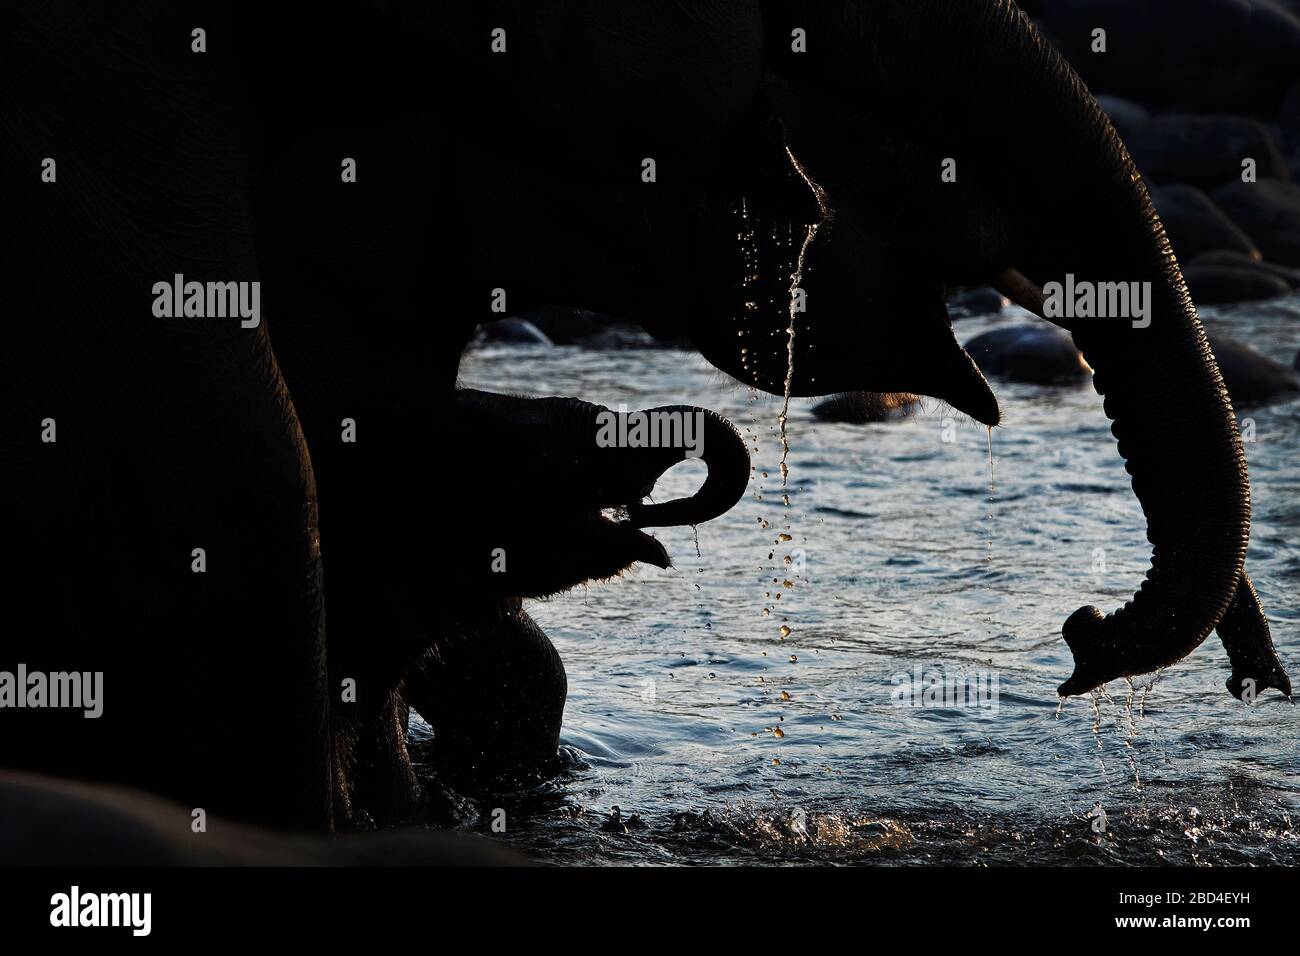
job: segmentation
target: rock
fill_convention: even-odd
[[[1150,114],[1146,108],[1138,104],[1118,96],[1102,95],[1096,97],[1100,105],[1122,137],[1127,137],[1130,132],[1149,120]]]
[[[1284,98],[1277,120],[1282,146],[1289,157],[1294,158],[1300,149],[1300,79],[1297,79],[1292,85]]]
[[[550,346],[554,344],[548,337],[531,322],[521,318],[508,318],[488,323],[482,326],[482,337],[486,341],[515,344],[530,344]]]
[[[1123,97],[1160,112],[1182,111],[1249,115],[1264,119],[1273,119],[1288,88],[1300,74],[1300,18],[1267,0],[1037,0],[1035,17],[1045,35],[1057,45],[1093,91]],[[1106,53],[1093,53],[1093,29],[1106,29]]]
[[[1300,186],[1290,182],[1262,179],[1256,183],[1233,182],[1213,192],[1212,197],[1221,209],[1254,241],[1266,259],[1284,266],[1300,267]]]
[[[527,318],[555,344],[564,345],[574,344],[583,339],[596,336],[604,330],[606,322],[605,318],[597,313],[562,307],[548,306],[527,314]]]
[[[978,336],[964,346],[983,373],[1013,381],[1034,384],[1067,384],[1088,380],[1093,373],[1067,333],[1054,327],[1042,325],[1021,325],[996,329]]]
[[[820,421],[860,424],[887,421],[912,414],[919,401],[918,396],[903,393],[852,392],[834,396],[821,402],[812,408],[812,414]]]
[[[1265,300],[1289,294],[1292,290],[1285,280],[1265,272],[1232,266],[1191,264],[1182,270],[1193,300],[1198,306]]]
[[[1215,250],[1230,250],[1240,253],[1248,259],[1260,259],[1261,254],[1249,237],[1198,188],[1183,184],[1174,184],[1155,189],[1152,194],[1153,201],[1166,229],[1176,254],[1181,261],[1189,261],[1204,253]]]
[[[1263,123],[1242,116],[1161,116],[1138,125],[1123,138],[1136,164],[1146,177],[1157,183],[1183,183],[1209,188],[1231,181],[1240,181],[1245,157],[1256,160],[1256,173],[1259,178],[1290,178],[1287,163],[1273,134]]]
[[[947,299],[947,307],[952,318],[961,318],[979,315],[999,314],[1010,302],[996,290],[986,287],[962,289]]]
[[[1216,250],[1201,254],[1192,260],[1188,265],[1203,266],[1225,266],[1268,274],[1282,279],[1293,289],[1300,288],[1300,269],[1293,269],[1265,261],[1255,260],[1239,252],[1230,250]]]
[[[1253,405],[1289,398],[1300,392],[1300,375],[1294,370],[1261,354],[1243,343],[1224,335],[1210,334],[1208,338],[1217,360],[1230,396],[1235,406]]]

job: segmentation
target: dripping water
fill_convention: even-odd
[[[1104,688],[1100,691],[1094,690],[1090,693],[1090,697],[1094,712],[1094,721],[1092,725],[1092,729],[1096,742],[1097,757],[1103,780],[1109,787],[1109,778],[1104,759],[1101,734],[1102,720],[1100,708],[1100,693],[1104,693]]]

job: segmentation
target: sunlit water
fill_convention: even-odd
[[[528,606],[564,657],[570,687],[562,742],[570,769],[555,782],[497,801],[507,809],[508,839],[541,860],[558,863],[661,863],[786,862],[1247,864],[1300,863],[1300,710],[1272,691],[1248,708],[1227,694],[1228,661],[1215,636],[1149,688],[1112,682],[1103,696],[1059,702],[1054,688],[1072,671],[1060,624],[1083,603],[1114,610],[1132,595],[1149,563],[1145,526],[1093,389],[994,384],[1005,414],[993,437],[993,488],[986,429],[934,402],[913,419],[863,426],[816,423],[804,399],[791,403],[788,509],[782,503],[777,422],[781,398],[754,398],[690,353],[650,350],[613,352],[497,346],[470,353],[462,367],[462,385],[527,394],[574,395],[615,408],[691,402],[725,413],[758,448],[750,494],[729,513],[697,529],[681,528],[657,530],[676,562],[670,571],[641,565],[625,577]],[[1291,676],[1300,676],[1300,401],[1238,412],[1255,420],[1255,442],[1247,445],[1255,501],[1249,565]],[[1207,312],[1207,321],[1289,365],[1300,343],[1300,300]],[[997,707],[899,707],[896,678],[919,670],[936,674],[997,676]],[[688,461],[661,479],[654,497],[663,501],[697,488],[704,466]],[[962,342],[998,324],[1033,320],[1013,309],[1007,316],[958,322]],[[464,811],[468,826],[490,831],[490,807]],[[607,823],[613,806],[645,823],[628,829]],[[1107,817],[1102,834],[1087,817],[1099,802]],[[788,521],[792,541],[776,541]]]

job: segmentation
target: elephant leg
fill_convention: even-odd
[[[478,790],[490,785],[514,785],[555,772],[567,683],[562,661],[548,637],[515,601],[509,606],[478,621],[439,634],[434,645],[405,677],[405,698],[432,727],[434,738],[427,750],[428,761],[444,781],[459,789]]]
[[[411,821],[417,818],[423,802],[421,788],[413,768],[406,740],[410,709],[398,693],[393,693],[383,705],[377,718],[365,728],[355,745],[353,766],[350,775],[353,810],[350,818],[354,826],[362,824],[368,815],[372,823],[391,825]]]
[[[1228,689],[1239,701],[1249,695],[1251,700],[1270,687],[1277,688],[1290,698],[1292,691],[1290,679],[1279,659],[1271,637],[1269,625],[1251,581],[1243,569],[1233,601],[1218,624],[1217,631],[1232,665],[1232,672],[1227,682]]]

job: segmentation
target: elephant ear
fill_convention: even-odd
[[[786,128],[766,95],[759,93],[735,124],[724,144],[718,174],[708,185],[708,198],[711,203],[737,202],[742,196],[752,210],[765,216],[807,226],[822,222],[828,215],[822,191],[803,176],[796,165],[788,148]]]

